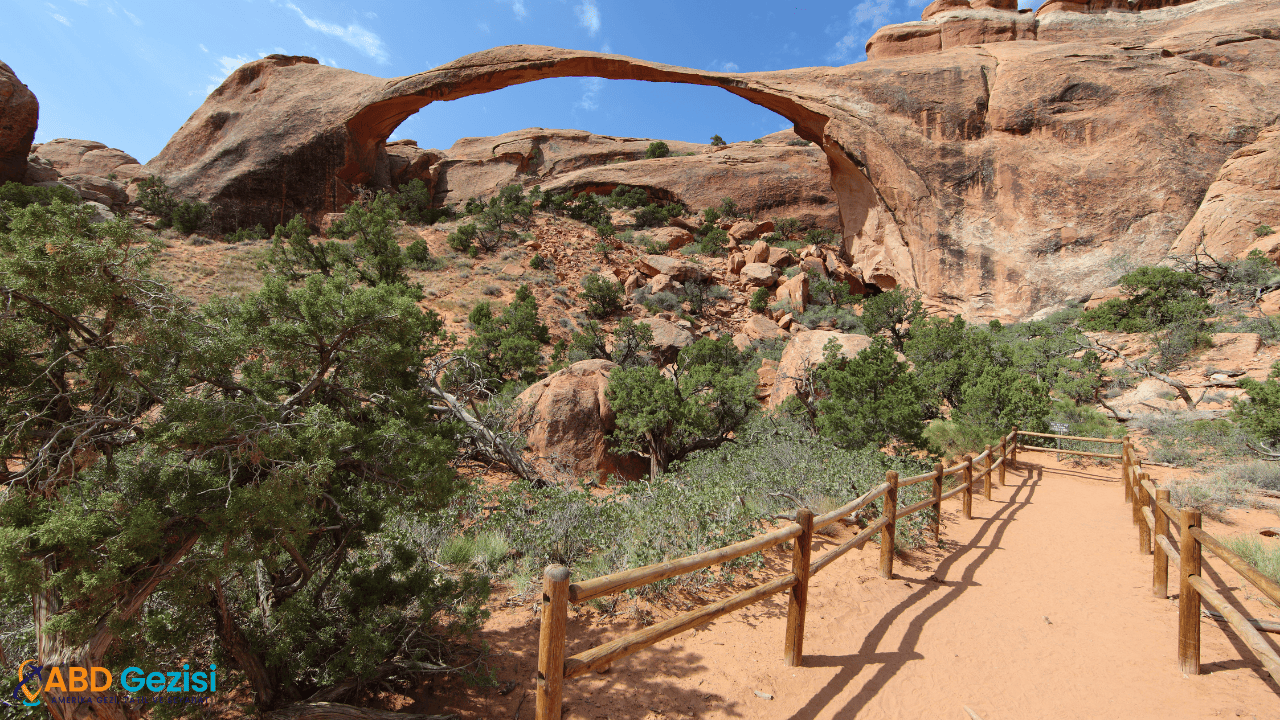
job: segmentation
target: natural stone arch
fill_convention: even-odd
[[[507,46],[480,52],[416,75],[386,80],[319,65],[311,58],[272,56],[241,66],[219,87],[148,166],[150,172],[164,176],[178,190],[231,209],[221,221],[229,225],[278,222],[297,211],[316,219],[321,213],[335,211],[352,200],[354,186],[369,184],[377,175],[386,140],[403,121],[432,102],[452,100],[546,78],[581,77],[690,84],[720,88],[790,119],[798,135],[819,145],[828,158],[846,239],[871,233],[890,249],[862,262],[868,278],[885,287],[916,282],[903,232],[855,157],[828,134],[834,110],[828,103],[834,88],[808,70],[750,73],[707,72],[613,55],[538,46]]]

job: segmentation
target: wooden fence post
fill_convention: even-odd
[[[1012,428],[1012,446],[1010,450],[1012,457],[1012,466],[1016,468],[1017,464],[1018,448],[1018,438],[1017,433],[1018,429],[1015,424]]]
[[[1006,466],[1008,465],[1007,454],[1007,438],[1002,436],[1000,443],[1000,456],[1002,460],[999,469],[998,479],[1001,487],[1006,487]]]
[[[993,465],[992,445],[987,444],[985,448],[986,456],[984,482],[984,497],[989,502],[992,498],[992,482],[993,484],[991,469]]]
[[[933,530],[935,545],[940,541],[941,507],[942,486],[944,465],[940,462],[935,465],[933,483],[933,505],[934,511]]]
[[[801,527],[801,533],[794,541],[792,571],[797,580],[790,593],[784,653],[786,665],[794,667],[803,665],[803,643],[813,533],[814,514],[809,508],[801,508],[797,510],[796,521]]]
[[[896,517],[898,489],[898,473],[894,471],[886,471],[886,480],[888,487],[883,499],[883,517],[887,522],[881,533],[880,575],[885,578],[892,578],[895,549]]]
[[[1131,476],[1132,470],[1131,459],[1132,455],[1131,450],[1131,439],[1126,435],[1123,440],[1122,447],[1122,480],[1124,495],[1124,500],[1128,503],[1131,499]]]
[[[1137,510],[1139,548],[1140,554],[1151,554],[1152,534],[1152,529],[1147,523],[1142,509],[1151,505],[1151,499],[1146,487],[1141,483],[1148,480],[1147,474],[1143,472],[1140,483],[1135,486],[1135,501],[1134,505]]]
[[[1166,489],[1157,489],[1156,500],[1153,504],[1153,512],[1155,519],[1155,538],[1153,538],[1154,551],[1153,568],[1153,593],[1157,598],[1166,599],[1168,592],[1168,557],[1162,545],[1158,542],[1157,537],[1168,537],[1169,522],[1166,514],[1159,508],[1158,503],[1162,501],[1168,503],[1170,499],[1170,491]]]
[[[1133,490],[1131,494],[1131,503],[1132,515],[1134,524],[1140,526],[1140,537],[1142,533],[1141,526],[1146,525],[1141,513],[1141,504],[1139,498],[1138,491],[1141,482],[1148,478],[1146,473],[1136,473],[1133,479]]]
[[[560,565],[552,565],[545,570],[538,661],[538,672],[536,678],[536,720],[561,720],[562,708],[565,641],[568,606],[569,569]]]
[[[972,454],[964,455],[961,462],[965,464],[962,477],[965,488],[963,495],[963,513],[965,519],[972,519]]]
[[[1200,595],[1190,582],[1190,577],[1199,575],[1201,566],[1201,551],[1199,542],[1193,535],[1190,529],[1201,527],[1201,512],[1189,509],[1180,509],[1180,549],[1179,632],[1178,637],[1180,670],[1189,675],[1200,675]]]

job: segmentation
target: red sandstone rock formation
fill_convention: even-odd
[[[577,478],[603,479],[614,474],[633,480],[648,470],[648,462],[636,458],[620,456],[609,451],[606,435],[614,429],[615,415],[608,402],[606,395],[609,373],[618,366],[604,360],[588,360],[577,363],[546,378],[526,389],[517,399],[524,404],[522,425],[526,423],[532,428],[528,436],[529,449],[543,471],[558,470]]]
[[[27,170],[27,159],[37,127],[39,106],[36,97],[25,84],[21,83],[14,72],[7,64],[0,62],[0,183],[8,181],[20,182],[24,180]]]
[[[686,83],[719,87],[788,117],[801,137],[817,143],[827,158],[845,246],[841,259],[882,289],[902,285],[921,288],[933,307],[963,312],[973,318],[1014,318],[1115,283],[1109,260],[1121,253],[1139,264],[1160,261],[1196,212],[1220,165],[1280,116],[1273,80],[1280,67],[1280,13],[1280,0],[1202,0],[1194,3],[1139,12],[1073,12],[1045,9],[1034,16],[1001,9],[1002,5],[939,11],[929,23],[973,13],[1008,16],[1007,40],[1017,40],[1024,24],[1034,22],[1035,42],[989,42],[845,66],[756,73],[713,73],[601,54],[528,46],[494,48],[414,76],[385,80],[318,65],[311,59],[273,56],[247,64],[231,75],[147,167],[185,194],[237,207],[243,220],[273,222],[301,211],[316,219],[348,202],[354,185],[373,183],[390,163],[384,141],[401,121],[427,104],[548,77],[583,76]]]

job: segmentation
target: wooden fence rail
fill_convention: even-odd
[[[892,578],[895,553],[894,538],[898,521],[924,509],[934,510],[932,528],[936,539],[940,532],[941,501],[963,493],[965,518],[970,518],[975,481],[983,478],[985,496],[990,499],[993,470],[999,469],[999,482],[1003,486],[1005,465],[1016,462],[1017,428],[1000,441],[998,451],[989,446],[977,457],[968,456],[954,467],[945,468],[939,463],[932,472],[900,480],[895,471],[886,472],[885,481],[842,507],[817,517],[807,507],[796,510],[795,521],[768,533],[738,543],[699,554],[572,583],[568,568],[554,564],[545,570],[536,688],[536,720],[560,720],[564,681],[595,671],[604,671],[617,660],[781,592],[789,591],[788,616],[783,659],[789,667],[803,664],[803,638],[809,579],[853,548],[860,548],[875,535],[880,534],[880,574]],[[566,658],[566,629],[569,604],[577,604],[683,575],[777,546],[794,539],[791,572],[720,601],[690,611]],[[811,559],[813,533],[850,516],[883,497],[881,517],[817,560]],[[931,480],[931,496],[903,508],[897,508],[898,489]],[[960,486],[943,493],[943,478],[960,475]]]
[[[1205,579],[1201,572],[1203,549],[1207,549],[1273,602],[1280,605],[1280,586],[1203,529],[1201,514],[1195,510],[1175,507],[1170,501],[1170,490],[1157,485],[1142,469],[1142,463],[1128,437],[1122,441],[1121,468],[1124,499],[1132,504],[1133,520],[1139,531],[1138,538],[1140,553],[1153,555],[1152,592],[1158,598],[1168,598],[1170,563],[1178,570],[1179,614],[1178,655],[1180,669],[1187,674],[1200,674],[1200,619],[1202,602],[1212,607],[1243,641],[1275,681],[1280,683],[1280,657],[1261,635],[1259,629],[1275,632],[1264,622],[1246,617],[1233,607],[1225,596]]]

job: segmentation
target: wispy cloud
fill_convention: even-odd
[[[920,7],[928,0],[860,0],[849,12],[847,29],[828,54],[828,60],[833,62],[860,59],[865,49],[865,43],[876,30],[895,19],[895,11],[901,10],[904,4],[910,7]]]
[[[68,27],[72,24],[67,18],[60,14],[56,13],[50,13],[51,17],[58,22],[63,24]]]
[[[348,25],[344,28],[340,25],[326,22],[309,17],[296,4],[289,2],[285,6],[295,11],[309,28],[338,39],[359,50],[380,63],[384,64],[389,62],[388,54],[380,37],[376,34],[354,23]]]
[[[126,8],[122,6],[119,7],[129,19],[137,26],[142,26],[143,22],[135,15]]]
[[[583,94],[579,101],[575,105],[576,108],[587,111],[594,111],[598,109],[598,105],[597,98],[605,83],[604,79],[598,78],[585,78],[580,81],[584,89]]]
[[[483,21],[479,21],[481,22],[477,22],[476,26],[478,30],[485,34],[490,34],[490,27],[488,23]]]
[[[201,42],[198,46],[203,52],[208,53],[209,51],[207,47],[202,43]]]
[[[82,6],[88,6],[89,3],[88,0],[71,0],[74,2]]]
[[[527,17],[528,12],[525,6],[524,0],[498,0],[510,5],[513,13],[518,20],[523,20]]]
[[[575,10],[579,20],[579,24],[586,29],[591,36],[595,36],[601,28],[601,18],[599,10],[594,0],[583,0],[583,2],[575,7]]]
[[[739,71],[739,67],[735,62],[728,61],[721,63],[719,69],[723,72],[730,72],[730,73]]]
[[[206,94],[212,93],[225,79],[229,74],[245,63],[250,62],[251,58],[243,55],[234,57],[222,56],[218,59],[219,69],[219,74],[208,76],[211,83],[206,89]]]

